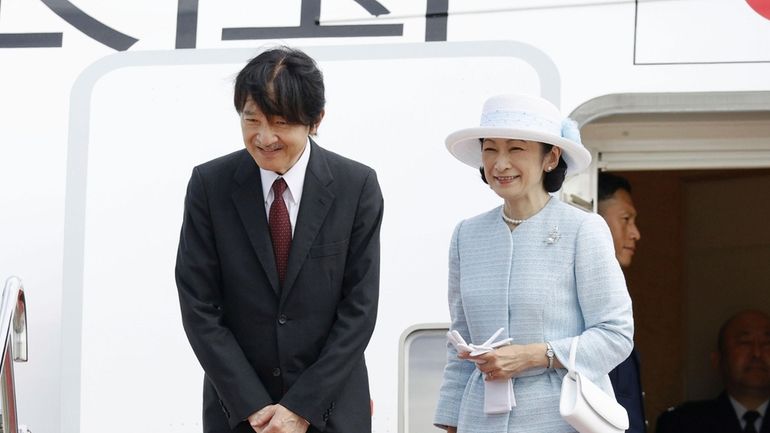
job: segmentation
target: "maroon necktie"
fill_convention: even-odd
[[[280,285],[283,286],[287,268],[289,252],[291,244],[292,236],[291,224],[288,211],[283,198],[283,193],[288,186],[283,178],[278,178],[273,182],[272,189],[274,194],[274,198],[269,211],[269,225]]]

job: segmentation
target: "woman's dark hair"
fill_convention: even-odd
[[[558,164],[552,171],[544,173],[543,184],[545,190],[550,193],[558,191],[561,188],[566,176],[567,164],[563,157],[560,156]],[[545,155],[552,150],[553,145],[545,143],[541,143],[543,152],[541,153]],[[483,182],[488,184],[483,167],[478,168]]]
[[[250,96],[262,112],[267,116],[282,116],[287,122],[313,126],[320,121],[325,104],[323,76],[313,59],[300,50],[282,46],[262,53],[253,59],[241,70],[236,78],[234,89],[234,106],[240,114]]]

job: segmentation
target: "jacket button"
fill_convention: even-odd
[[[278,319],[278,323],[281,325],[284,325],[287,321],[287,317],[283,314],[281,314]]]
[[[276,377],[280,376],[281,375],[281,371],[280,368],[274,368],[272,371],[272,375]]]

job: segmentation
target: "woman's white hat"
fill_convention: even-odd
[[[522,95],[500,95],[489,98],[484,104],[479,127],[462,129],[452,133],[445,140],[446,146],[450,153],[463,163],[475,168],[482,167],[482,156],[480,138],[498,138],[528,140],[555,145],[562,149],[562,156],[567,164],[567,175],[573,175],[587,168],[591,161],[591,154],[582,144],[576,122],[568,118],[562,117],[559,109],[547,100],[537,97]]]

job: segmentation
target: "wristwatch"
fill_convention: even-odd
[[[545,354],[548,360],[547,370],[548,369],[552,369],[553,367],[554,352],[552,347],[550,343],[549,342],[545,342],[546,346],[546,352]]]

